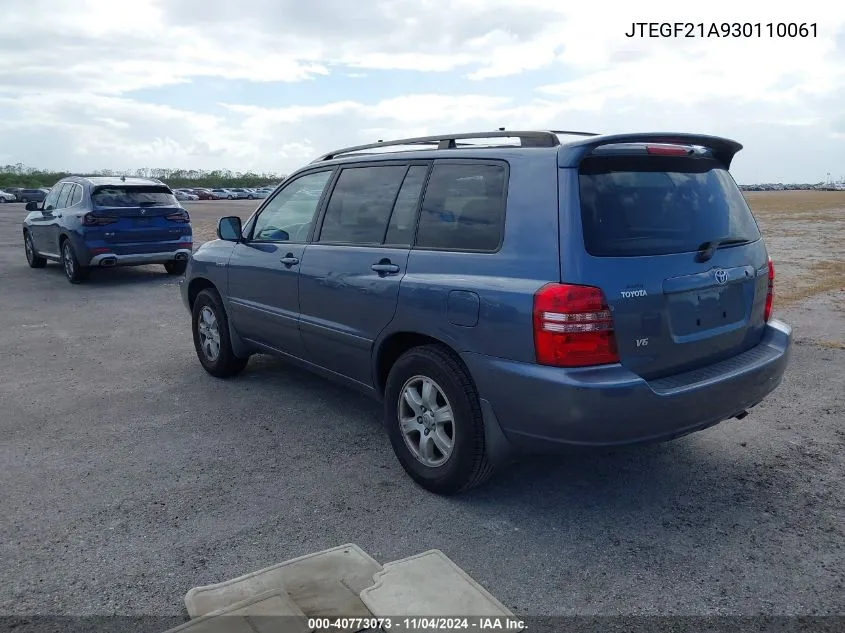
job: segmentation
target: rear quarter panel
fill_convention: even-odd
[[[412,249],[400,288],[397,312],[393,320],[380,337],[375,347],[396,332],[420,333],[439,339],[458,352],[469,352],[528,362],[534,361],[532,318],[534,292],[547,283],[559,280],[558,231],[558,194],[556,154],[540,150],[503,155],[510,167],[503,240],[500,250],[494,253],[481,253]],[[497,152],[496,159],[504,157]]]

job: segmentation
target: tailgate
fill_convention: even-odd
[[[580,161],[577,168],[561,169],[561,281],[601,287],[610,308],[620,364],[648,380],[703,367],[747,350],[760,342],[765,324],[764,312],[768,287],[768,256],[755,220],[725,165],[705,148],[652,146],[640,142],[596,148]]]

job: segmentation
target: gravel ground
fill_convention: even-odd
[[[799,340],[783,385],[748,417],[666,444],[614,452],[574,453],[564,458],[531,459],[501,474],[487,486],[462,497],[445,499],[422,492],[402,472],[380,427],[378,406],[353,393],[264,356],[253,360],[240,379],[217,381],[202,371],[191,345],[188,317],[174,283],[159,267],[101,271],[80,287],[68,285],[57,265],[34,271],[26,266],[20,235],[21,205],[0,206],[0,553],[0,614],[183,614],[182,597],[191,586],[221,581],[283,560],[351,541],[384,562],[438,547],[518,614],[845,614],[845,486],[845,340],[845,292],[829,294],[780,314],[794,323]],[[215,217],[234,209],[245,217],[255,205],[212,203]]]

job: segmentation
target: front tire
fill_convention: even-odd
[[[240,358],[235,355],[231,345],[227,316],[221,298],[215,290],[208,289],[201,291],[195,300],[192,311],[192,326],[194,345],[199,360],[205,370],[214,377],[226,378],[238,375],[247,366],[248,358]]]
[[[164,267],[166,271],[169,275],[182,275],[185,273],[187,266],[187,261],[178,261],[174,260],[169,262],[164,263]]]
[[[384,401],[387,432],[397,458],[409,476],[423,488],[441,495],[460,493],[483,483],[493,474],[493,466],[487,455],[483,420],[477,390],[465,367],[453,353],[439,345],[429,345],[411,349],[399,358],[391,369],[387,381]]]
[[[24,233],[24,243],[26,256],[28,264],[31,268],[41,268],[45,267],[47,262],[46,258],[39,256],[35,250],[30,233],[28,231]]]
[[[69,239],[65,239],[62,243],[61,250],[61,262],[66,276],[69,282],[73,284],[79,284],[87,278],[90,271],[88,267],[81,266],[76,255],[72,245]]]

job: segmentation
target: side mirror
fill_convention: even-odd
[[[39,203],[35,201],[28,201],[25,207],[26,212],[27,211],[34,211],[39,210]]]
[[[219,219],[217,227],[217,235],[219,239],[227,241],[240,242],[242,235],[242,230],[241,219],[236,216],[229,216]]]

